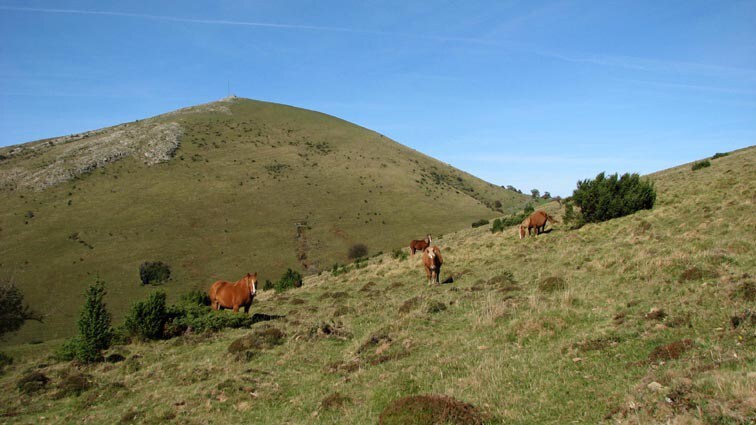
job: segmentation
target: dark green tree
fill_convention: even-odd
[[[594,180],[588,179],[579,181],[572,197],[575,204],[580,208],[583,220],[587,222],[599,222],[627,215],[643,209],[649,209],[653,207],[656,197],[656,193],[652,183],[641,179],[637,173],[630,174],[626,173],[620,177],[616,173],[607,177],[602,171]]]
[[[27,320],[43,321],[41,315],[31,309],[28,305],[24,304],[24,300],[23,293],[12,283],[8,281],[0,282],[0,337],[7,333],[18,331]]]
[[[84,306],[81,312],[77,323],[79,333],[76,346],[75,357],[83,362],[90,363],[99,360],[102,356],[102,351],[109,347],[112,335],[111,324],[111,315],[107,310],[104,301],[104,297],[106,293],[104,283],[98,279],[95,284],[90,286],[85,294],[86,298]]]

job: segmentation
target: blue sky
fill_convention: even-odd
[[[83,131],[125,122],[225,97],[228,80],[235,95],[314,109],[360,124],[491,182],[568,197],[579,179],[593,177],[601,171],[646,173],[756,143],[756,1],[138,1],[0,1],[0,146]]]

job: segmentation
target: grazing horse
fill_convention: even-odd
[[[557,222],[554,218],[543,211],[536,211],[525,219],[523,221],[519,227],[519,235],[520,239],[524,239],[525,235],[526,228],[529,236],[531,233],[531,229],[535,229],[535,234],[536,238],[539,233],[543,233],[547,222],[549,220],[552,224]]]
[[[424,251],[432,243],[432,239],[429,233],[424,240],[412,240],[409,246],[410,248],[412,257],[416,251]]]
[[[440,253],[438,246],[429,246],[423,250],[423,261],[429,284],[431,286],[434,282],[440,284],[439,278],[440,274],[440,270],[443,263],[443,259]]]
[[[215,311],[221,308],[232,308],[234,312],[238,312],[239,307],[244,307],[244,312],[248,313],[251,305],[256,294],[257,272],[253,274],[247,273],[244,277],[235,283],[221,280],[214,282],[209,291],[209,295],[212,307]]]

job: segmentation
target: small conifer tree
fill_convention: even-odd
[[[101,359],[101,351],[109,347],[112,334],[111,327],[111,315],[107,310],[103,299],[105,294],[105,284],[98,279],[95,284],[90,286],[87,291],[85,303],[79,317],[78,324],[79,335],[75,355],[76,358],[83,362],[90,363]]]

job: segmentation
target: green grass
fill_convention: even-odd
[[[553,232],[520,241],[513,227],[494,235],[485,227],[462,230],[437,239],[445,259],[441,279],[453,276],[454,283],[429,287],[418,256],[402,260],[387,254],[370,259],[366,266],[334,277],[329,273],[305,278],[304,286],[281,294],[265,291],[253,305],[252,312],[285,315],[283,319],[253,325],[253,330],[242,329],[111,348],[128,359],[122,363],[79,366],[49,360],[53,344],[11,346],[5,352],[17,358],[0,379],[0,412],[8,421],[36,422],[41,416],[58,423],[123,421],[197,423],[237,421],[264,423],[376,423],[379,414],[395,399],[414,394],[443,394],[474,405],[494,423],[751,423],[755,418],[756,322],[746,319],[735,329],[730,319],[754,309],[756,217],[753,202],[756,192],[755,148],[748,148],[719,159],[704,173],[691,171],[689,164],[651,175],[659,192],[655,208],[571,231],[557,225]],[[259,350],[241,360],[227,350],[234,340],[267,326],[279,327],[286,335],[284,344]],[[32,368],[52,378],[46,389],[33,395],[19,394],[15,383]],[[59,395],[64,377],[77,373],[88,374],[94,387],[77,395]],[[659,346],[687,339],[693,344],[677,358],[651,362],[650,357]],[[312,332],[326,322],[338,333]],[[556,202],[543,207],[552,215],[560,213]],[[335,406],[325,402],[339,397],[347,397]],[[666,315],[648,314],[660,308]],[[433,308],[438,302],[448,308]]]
[[[434,236],[469,226],[472,221],[502,214],[487,206],[500,201],[505,212],[520,208],[529,198],[490,184],[394,142],[380,134],[324,114],[270,103],[238,99],[215,103],[110,128],[76,140],[48,147],[46,140],[33,143],[22,153],[0,162],[0,177],[16,168],[34,170],[53,163],[69,149],[121,131],[136,140],[155,124],[178,123],[182,129],[181,144],[172,161],[146,167],[138,157],[127,157],[42,191],[0,189],[0,270],[21,288],[30,304],[47,315],[44,324],[29,324],[10,340],[14,343],[70,336],[83,291],[98,276],[109,284],[110,307],[118,320],[135,300],[144,298],[151,288],[140,286],[139,265],[146,261],[163,261],[172,267],[172,279],[164,285],[170,300],[192,289],[204,289],[217,279],[235,281],[247,272],[258,272],[261,280],[276,281],[289,266],[310,275],[346,261],[349,248],[358,242],[368,245],[369,255],[404,245],[431,232]],[[17,147],[0,149],[6,155]]]

